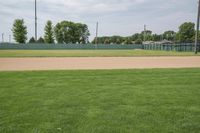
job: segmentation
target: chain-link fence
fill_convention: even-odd
[[[174,51],[187,52],[191,52],[195,51],[195,45],[193,44],[144,44],[143,47],[143,49],[148,50],[159,50],[170,51]],[[198,52],[200,49],[200,45],[196,46],[198,47]]]
[[[75,49],[79,50],[84,49],[92,50],[93,49],[111,49],[143,49],[143,45],[138,44],[132,45],[119,45],[115,44],[111,45],[101,44],[96,45],[94,44],[19,44],[1,43],[0,45],[0,49],[4,50],[8,49],[25,50],[63,50],[67,49],[71,50]]]
[[[4,43],[0,43],[0,50],[6,50],[10,49],[21,50],[85,50],[93,50],[97,49],[102,50],[107,50],[111,49],[115,50],[126,49],[138,49],[151,50],[155,50],[172,51],[189,52],[193,52],[195,48],[195,45],[193,44],[132,44],[126,45],[114,44],[110,45],[102,44],[94,45],[96,44],[36,44],[18,44]],[[198,50],[200,50],[200,45],[198,45]]]

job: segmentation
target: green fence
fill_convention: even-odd
[[[143,49],[143,45],[131,44],[133,45],[119,45],[115,44],[111,45],[100,44],[96,45],[92,44],[15,44],[5,43],[1,43],[0,45],[0,49],[3,50],[9,49],[22,50],[63,50],[67,49],[71,50],[75,49],[79,50],[84,49],[92,50],[93,49],[97,49],[101,50],[106,49]]]
[[[7,50],[11,49],[20,50],[77,50],[84,50],[82,49],[89,50],[96,50],[94,49],[101,50],[107,50],[112,49],[116,50],[125,49],[136,49],[153,50],[158,50],[171,51],[190,52],[194,51],[195,46],[193,45],[195,44],[142,44],[135,44],[125,45],[115,44],[111,45],[101,44],[96,45],[94,44],[18,44],[4,43],[0,43],[0,50]],[[198,50],[200,50],[200,45],[198,45]]]
[[[143,47],[143,49],[148,50],[158,50],[169,51],[173,51],[188,52],[193,52],[195,49],[195,45],[193,44],[144,44]],[[198,52],[200,49],[200,45],[196,46],[198,47]]]

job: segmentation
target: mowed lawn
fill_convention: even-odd
[[[108,71],[104,70],[94,71],[49,71],[27,72],[0,72],[0,132],[3,133],[198,133],[200,130],[200,69],[150,69],[148,70],[114,70]]]
[[[192,52],[183,52],[165,51],[160,51],[142,50],[0,50],[0,57],[125,57],[144,56],[193,56],[196,55]],[[200,55],[199,53],[198,55]]]

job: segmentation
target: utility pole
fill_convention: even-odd
[[[11,35],[9,35],[9,43],[11,43]]]
[[[199,53],[198,52],[198,46],[199,32],[199,28],[200,14],[200,0],[199,0],[198,5],[198,11],[197,15],[198,13],[197,18],[197,22],[196,27],[197,25],[196,30],[195,44],[195,54]]]
[[[4,33],[2,33],[2,44],[4,41]]]
[[[96,24],[96,36],[95,41],[96,47],[97,49],[98,41],[98,21]]]
[[[144,43],[146,40],[146,25],[144,25]]]
[[[35,40],[37,40],[37,0],[35,0]]]

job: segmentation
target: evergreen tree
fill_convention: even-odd
[[[29,43],[35,43],[36,42],[33,36],[29,41]]]
[[[54,39],[53,30],[53,26],[51,21],[47,21],[47,23],[44,30],[45,30],[45,34],[44,37],[45,43],[50,43],[48,44],[54,43]]]
[[[45,43],[45,41],[41,36],[37,41],[37,43]]]
[[[14,22],[12,30],[13,34],[14,40],[19,43],[26,43],[27,37],[27,28],[24,23],[24,20],[22,19],[16,19]]]

